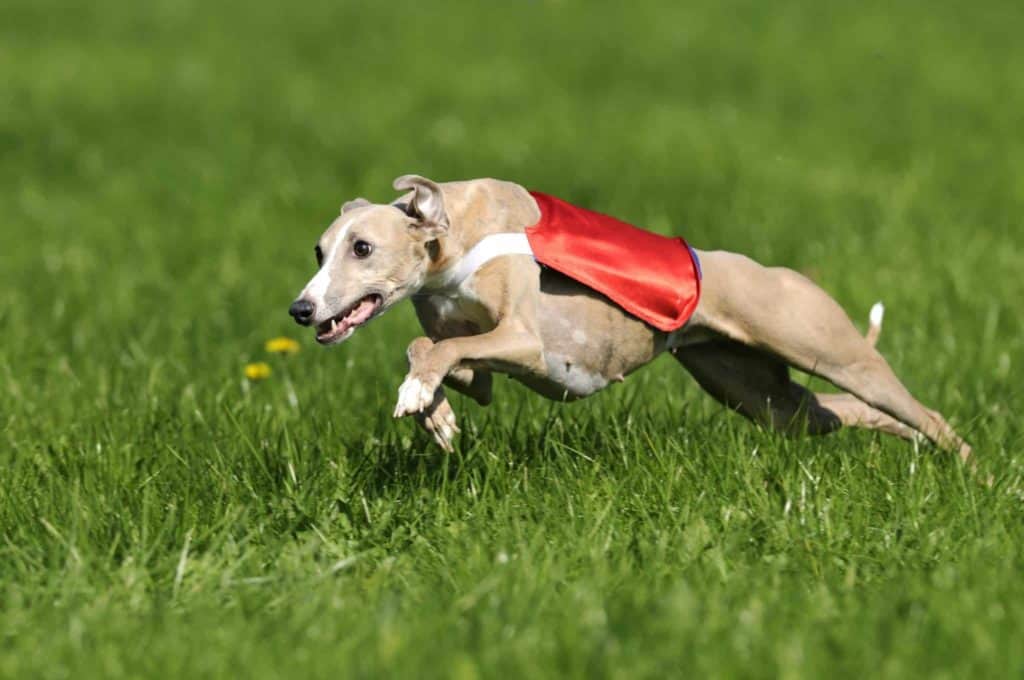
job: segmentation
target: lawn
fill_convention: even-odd
[[[572,0],[505,3],[242,3],[4,0],[0,19],[0,676],[13,678],[230,677],[1007,677],[1024,675],[1024,338],[1024,40],[1024,5],[1011,1],[585,3]],[[454,398],[463,432],[455,454],[444,455],[410,423],[389,418],[417,325],[408,304],[377,320],[342,346],[325,351],[288,319],[286,307],[315,270],[312,247],[343,201],[358,195],[390,201],[392,178],[409,172],[443,180],[488,176],[506,178],[711,249],[724,248],[803,271],[832,293],[861,325],[878,298],[889,308],[879,347],[918,398],[943,412],[973,445],[982,474],[971,475],[948,454],[862,431],[789,440],[720,409],[668,357],[583,403],[554,405],[501,378],[491,408]],[[301,341],[295,356],[268,355],[263,342],[282,334]],[[249,384],[242,369],[255,360],[271,364],[270,378]]]

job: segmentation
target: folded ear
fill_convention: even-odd
[[[446,211],[441,190],[438,184],[426,178],[416,175],[404,175],[394,180],[393,187],[398,191],[409,190],[413,192],[408,204],[408,213],[417,220],[416,228],[421,229],[423,234],[435,237],[446,231],[449,227],[449,219]]]
[[[340,213],[343,214],[348,211],[353,209],[372,205],[370,201],[364,198],[360,197],[344,203],[341,207]]]

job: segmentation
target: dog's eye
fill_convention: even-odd
[[[317,263],[318,267],[323,265],[323,254],[322,250],[318,244],[314,250]]]
[[[373,252],[373,246],[369,243],[362,240],[356,240],[353,245],[353,252],[357,257],[362,258],[368,257]]]

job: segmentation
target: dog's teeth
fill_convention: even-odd
[[[337,323],[336,319],[332,319],[331,322],[331,331],[333,332],[335,331],[337,327]]]

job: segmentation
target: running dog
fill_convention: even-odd
[[[315,327],[317,342],[329,346],[348,339],[354,331],[402,300],[411,298],[426,336],[414,339],[407,349],[409,371],[399,389],[394,417],[413,416],[445,450],[451,450],[458,428],[444,385],[487,405],[492,399],[492,372],[502,372],[548,398],[571,401],[595,393],[668,351],[714,399],[759,424],[788,433],[828,434],[845,425],[874,429],[909,439],[923,437],[968,461],[972,451],[940,414],[916,401],[874,346],[882,320],[881,304],[872,309],[868,338],[861,335],[836,301],[805,277],[790,269],[764,266],[738,253],[690,249],[681,239],[667,239],[506,182],[491,179],[438,183],[413,174],[396,178],[393,188],[405,194],[390,204],[373,204],[363,198],[348,202],[314,248],[319,269],[288,310],[298,324]],[[843,393],[814,393],[789,378],[790,367],[822,377]]]

